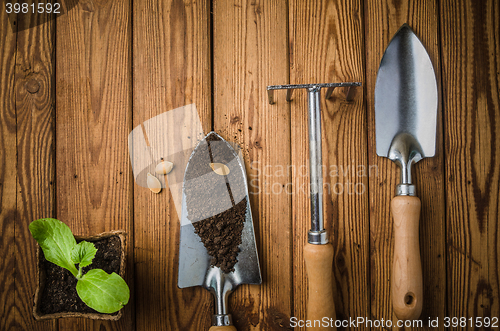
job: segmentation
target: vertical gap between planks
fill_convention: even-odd
[[[290,313],[292,317],[296,315],[294,300],[295,296],[294,286],[295,282],[295,274],[293,265],[294,247],[295,234],[293,228],[294,223],[293,220],[293,199],[290,197],[289,212],[290,217],[289,221],[289,225],[291,230],[289,238],[290,244],[289,248],[290,256],[290,267],[291,279],[292,291],[290,291],[291,309]],[[287,76],[288,80],[287,84],[290,84],[291,77],[290,58],[290,12],[290,0],[286,0],[286,31],[287,45],[286,49],[287,71]],[[291,108],[290,101],[285,101],[287,105],[287,110],[289,114],[289,118],[288,122],[290,150],[288,164],[293,167],[292,152],[292,127]],[[288,179],[290,183],[293,183],[292,174],[290,174]]]
[[[215,121],[214,117],[215,113],[215,94],[214,96],[215,89],[214,66],[214,6],[214,0],[209,0],[208,7],[208,11],[209,11],[208,15],[209,39],[208,41],[209,45],[209,53],[210,87],[210,96],[211,118],[211,131],[215,131]]]
[[[16,26],[15,33],[16,38],[14,60],[14,77],[13,82],[14,80],[13,91],[13,101],[14,109],[16,120],[16,155],[15,159],[16,179],[16,187],[17,185],[18,164],[17,151],[18,132],[17,115],[17,104],[15,86],[16,86],[15,81],[16,77],[15,72],[15,68],[17,65],[17,56],[18,52],[17,48],[18,44],[18,39],[19,25],[18,16],[17,14],[14,20]],[[16,232],[16,227],[18,219],[17,212],[18,208],[18,204],[17,191],[16,193],[16,203],[15,208],[16,212],[14,214],[14,244],[15,246]],[[16,298],[17,296],[15,295],[17,287],[16,280],[16,275],[14,272],[14,306],[17,307]],[[18,250],[14,249],[14,267],[17,263],[17,251]]]
[[[443,161],[441,170],[443,174],[443,193],[445,198],[443,199],[444,207],[444,217],[443,224],[444,232],[445,248],[443,251],[443,256],[445,263],[444,274],[445,278],[444,301],[445,306],[444,310],[447,316],[449,316],[448,303],[448,294],[447,296],[448,288],[448,251],[446,248],[446,244],[448,240],[447,222],[448,214],[446,194],[446,180],[448,177],[446,171],[446,163],[447,159],[445,156],[447,152],[445,139],[446,125],[446,119],[444,115],[445,106],[444,97],[444,82],[443,78],[444,76],[442,30],[441,1],[443,0],[436,0],[437,16],[439,19],[437,22],[438,32],[437,30],[438,45],[440,68],[440,87],[438,97],[440,98],[439,103],[441,110],[441,117],[442,121],[441,126],[441,132],[442,140],[441,144],[443,156],[442,154]]]
[[[362,33],[362,45],[363,49],[361,53],[362,55],[362,61],[364,76],[364,81],[360,88],[363,94],[363,106],[365,110],[366,122],[366,163],[370,170],[370,151],[368,147],[369,145],[369,117],[368,113],[371,109],[368,109],[368,103],[366,98],[367,94],[367,86],[366,84],[368,75],[367,66],[366,42],[367,28],[365,13],[366,11],[366,2],[363,1],[360,5],[361,18],[360,21],[362,25],[361,29]],[[367,199],[368,209],[367,217],[368,233],[368,241],[367,239],[368,249],[367,260],[365,265],[368,271],[367,273],[368,293],[369,303],[372,299],[372,285],[371,272],[371,242],[370,238],[371,230],[371,220],[370,203],[371,199],[370,180],[368,177],[367,184],[367,189],[366,191],[368,195]],[[368,313],[371,319],[372,314],[371,309],[371,304],[367,304]]]
[[[56,87],[57,81],[56,76],[57,78],[57,25],[58,19],[57,15],[54,19],[54,24],[53,39],[54,47],[52,56],[53,66],[53,86],[52,86],[54,98],[53,99],[53,114],[52,112],[53,120],[53,147],[52,145],[53,153],[53,183],[52,188],[53,192],[52,213],[52,217],[58,219],[57,210],[57,169],[57,154],[56,156],[57,148],[57,118],[56,114],[57,106],[57,91]],[[59,319],[55,319],[54,324],[54,330],[59,330]]]
[[[291,283],[292,287],[291,296],[292,301],[291,310],[291,316],[295,317],[299,317],[300,310],[298,310],[294,300],[296,295],[296,285],[297,277],[294,266],[294,257],[297,253],[296,252],[297,248],[294,243],[298,237],[295,226],[294,217],[294,199],[290,197],[290,211],[291,233],[290,237],[291,253]],[[291,68],[292,64],[291,51],[290,49],[294,31],[293,26],[294,20],[290,16],[292,15],[290,9],[291,5],[290,0],[287,0],[287,16],[286,20],[287,24],[287,33],[288,45],[287,49],[288,71],[288,84],[291,84]],[[292,109],[291,102],[293,102],[293,96],[291,101],[286,101],[289,114],[290,145],[290,164],[294,166],[293,151],[292,144],[293,146],[292,133],[292,115],[291,113]],[[292,177],[293,171],[289,179],[293,186],[294,180]],[[275,90],[275,99],[277,94]]]
[[[133,245],[127,250],[131,253],[128,258],[129,272],[131,272],[132,276],[131,284],[133,284],[132,292],[131,296],[133,300],[131,300],[132,308],[132,321],[133,325],[131,329],[136,330],[137,309],[136,308],[136,293],[135,293],[137,277],[135,277],[135,197],[135,181],[131,161],[131,156],[129,150],[129,160],[130,164],[129,169],[129,226],[128,245]],[[129,84],[130,88],[129,99],[130,104],[129,115],[129,124],[128,128],[129,134],[132,132],[134,123],[133,121],[134,107],[134,42],[133,38],[134,34],[134,0],[130,0],[129,7],[130,5],[130,31],[129,38],[130,42],[129,53],[130,60],[129,64],[130,68]]]
[[[364,13],[367,13],[367,3],[363,1],[362,10],[362,17],[361,21],[363,25],[362,31],[363,31],[363,53],[364,79],[362,90],[365,97],[364,101],[366,116],[366,126],[367,130],[366,139],[366,143],[367,149],[366,153],[368,167],[370,167],[370,160],[371,162],[369,145],[370,135],[369,129],[370,123],[369,111],[372,111],[368,108],[369,104],[366,97],[368,96],[367,85],[368,74],[367,57],[367,46],[366,42],[367,28],[367,18]],[[369,295],[369,300],[370,304],[366,305],[371,318],[372,316],[372,304],[371,306],[372,298],[372,270],[371,265],[372,261],[370,251],[371,253],[371,228],[372,214],[370,209],[371,201],[370,179],[368,178],[367,184],[368,204],[369,211],[368,212],[368,257],[367,255],[368,262],[367,266],[368,272],[367,271],[369,288],[368,287]]]
[[[58,199],[57,192],[58,188],[57,167],[57,130],[58,126],[57,117],[57,58],[58,49],[57,44],[57,23],[60,17],[57,17],[53,20],[55,21],[54,34],[54,67],[53,71],[54,79],[54,109],[53,113],[54,129],[54,143],[53,147],[54,151],[54,180],[53,191],[54,189],[53,214],[54,218],[59,219],[58,210]],[[55,324],[55,330],[60,331],[59,319],[56,319]]]

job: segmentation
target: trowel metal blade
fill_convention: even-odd
[[[421,157],[415,158],[415,162],[425,157],[431,157],[435,155],[436,126],[438,103],[438,95],[436,77],[430,58],[423,45],[408,25],[404,24],[393,37],[384,54],[378,71],[375,89],[375,111],[377,155],[391,158],[395,158],[390,151],[393,144],[406,145],[409,153],[420,153]]]
[[[258,284],[262,283],[256,245],[245,170],[242,160],[228,142],[214,132],[210,132],[198,145],[192,153],[185,172],[183,188],[179,259],[178,287],[183,288],[195,286],[202,286],[208,289],[215,289],[214,282],[222,280],[231,284],[233,289],[240,284]],[[225,274],[219,268],[210,266],[210,257],[199,236],[195,233],[193,223],[215,215],[233,206],[246,198],[246,215],[242,232],[242,242],[239,247],[240,251],[237,257],[238,261],[235,265],[233,272]],[[200,197],[200,210],[195,213],[188,213],[188,204],[189,194],[195,194]],[[221,176],[214,173],[208,165],[210,163],[223,163],[229,168],[229,175]],[[220,160],[213,152],[214,148],[225,150],[230,157]],[[200,164],[194,164],[193,159],[195,155],[198,160],[204,160],[200,168]],[[196,187],[198,191],[194,192],[186,190],[186,186]],[[205,184],[210,177],[210,188]],[[209,143],[207,143],[207,137],[211,137]],[[220,181],[213,185],[214,180]],[[186,184],[190,181],[190,186]]]

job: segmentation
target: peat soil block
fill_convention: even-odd
[[[93,313],[102,314],[87,306],[79,297],[76,290],[77,280],[69,271],[54,264],[46,260],[43,254],[39,254],[40,264],[40,273],[45,272],[45,283],[41,292],[41,297],[39,301],[39,310],[42,315],[73,312],[86,313]],[[120,275],[121,255],[121,241],[119,235],[115,235],[95,240],[86,240],[93,242],[97,250],[95,257],[91,265],[82,269],[84,274],[92,269],[98,268],[103,270],[108,273],[114,272]],[[117,312],[109,315],[115,315],[119,312]],[[77,240],[78,243],[83,240]]]

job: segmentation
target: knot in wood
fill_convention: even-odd
[[[25,85],[26,90],[31,94],[34,94],[38,92],[40,88],[41,85],[37,79],[33,78],[32,78],[28,80]]]

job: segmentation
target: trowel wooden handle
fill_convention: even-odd
[[[325,317],[331,327],[311,327],[307,328],[308,331],[321,330],[336,330],[334,325],[336,317],[332,289],[332,277],[333,247],[331,244],[317,245],[306,243],[304,250],[304,257],[308,279],[309,289],[307,307],[307,320],[311,320],[312,324],[316,320],[323,322]],[[329,322],[333,318],[333,323]]]
[[[211,331],[236,331],[236,328],[233,326],[213,326],[208,330]]]
[[[391,284],[391,292],[394,312],[399,320],[411,320],[418,319],[422,311],[423,299],[423,293],[422,274],[419,243],[419,220],[421,205],[420,198],[413,196],[395,196],[391,202],[391,210],[394,220],[394,234],[395,240],[394,255]]]

